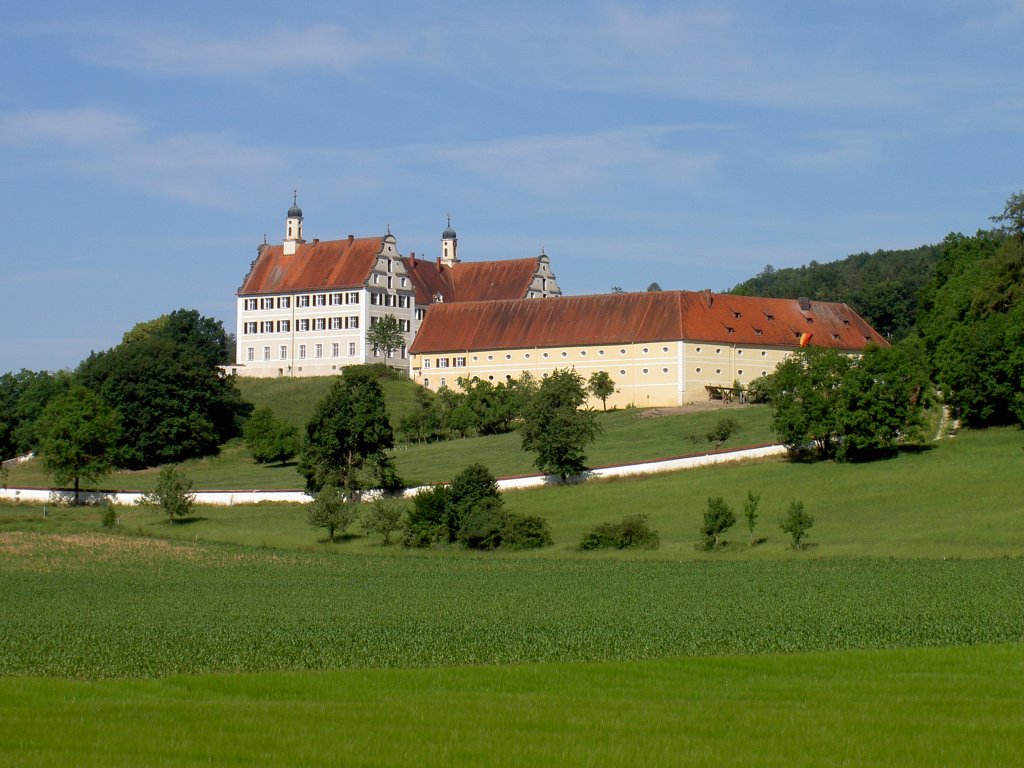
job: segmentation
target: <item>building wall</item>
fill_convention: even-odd
[[[732,386],[736,380],[743,386],[774,369],[792,350],[775,347],[763,347],[676,340],[668,341],[563,347],[452,352],[412,356],[411,373],[414,380],[434,391],[444,386],[457,390],[457,378],[476,378],[497,383],[516,378],[527,372],[539,379],[557,369],[574,368],[587,380],[596,371],[607,371],[616,385],[616,393],[608,399],[607,406],[669,407],[708,400],[707,386]],[[601,402],[591,397],[590,405],[600,409]]]

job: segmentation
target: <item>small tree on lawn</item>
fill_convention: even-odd
[[[790,505],[786,515],[780,519],[779,524],[782,531],[790,535],[794,549],[799,550],[803,549],[803,540],[814,521],[813,517],[805,511],[803,502],[794,500]]]
[[[391,357],[393,352],[401,348],[405,342],[399,321],[391,314],[378,318],[375,322],[371,321],[371,325],[366,334],[367,342],[373,346],[386,360]]]
[[[340,490],[334,485],[324,485],[317,494],[307,510],[307,523],[314,528],[327,528],[329,539],[332,543],[335,539],[336,532],[344,532],[347,527],[352,524],[358,515],[356,503],[347,501]]]
[[[730,417],[724,417],[719,420],[711,430],[705,434],[706,441],[714,443],[715,450],[717,449],[740,429],[739,423]]]
[[[191,515],[195,496],[192,492],[193,482],[173,465],[166,465],[161,468],[156,485],[153,491],[143,494],[140,504],[154,511],[159,511],[167,515],[169,524],[173,524],[174,517],[184,518]]]
[[[379,534],[383,536],[383,543],[386,545],[390,544],[390,535],[402,529],[402,521],[403,513],[400,507],[392,502],[379,499],[373,503],[365,513],[361,523],[363,531],[368,534]]]
[[[608,372],[603,370],[594,372],[590,377],[588,381],[588,389],[591,394],[602,401],[603,410],[607,410],[607,406],[606,402],[608,397],[615,393],[615,383],[610,376]]]
[[[706,548],[710,549],[720,545],[724,532],[733,526],[737,520],[731,508],[725,501],[722,496],[709,498],[701,530],[702,537]]]
[[[750,534],[751,547],[756,544],[756,540],[754,536],[754,532],[758,516],[758,509],[760,501],[760,495],[756,494],[751,490],[748,490],[747,497],[744,507],[744,515]]]
[[[276,462],[283,465],[297,454],[300,448],[299,431],[295,426],[278,417],[270,407],[261,407],[256,409],[246,422],[243,431],[244,440],[256,463],[262,464]]]

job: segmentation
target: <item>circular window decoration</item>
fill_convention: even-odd
[[[649,373],[649,369],[643,367],[642,372],[645,376],[646,375]]]
[[[767,372],[766,371],[762,371],[761,374],[762,376],[766,376],[767,374]]]
[[[743,374],[743,370],[741,369],[742,370],[738,370],[737,373],[738,376],[742,376]]]
[[[695,370],[695,372],[699,374],[700,373],[702,372],[702,368],[701,367],[697,367]]]
[[[581,350],[580,352],[580,356],[584,357],[587,355],[587,351],[585,350]]]
[[[565,351],[561,352],[561,357],[565,358],[566,356],[567,358],[567,353],[568,352]]]
[[[767,352],[763,350],[762,349],[761,354],[762,357],[766,357],[767,353]]]
[[[665,346],[661,348],[664,353],[668,353],[669,351],[669,347]]]
[[[542,355],[543,358],[547,358],[549,357],[549,353],[545,352]]]
[[[605,354],[605,350],[602,349],[598,351],[599,356],[603,356]]]
[[[666,367],[667,368],[663,368],[662,371],[664,374],[668,374],[669,373],[669,369]]]
[[[524,358],[527,359],[531,359],[531,354],[529,353],[525,353]]]
[[[624,376],[626,375],[626,371],[624,370],[620,370],[620,375]]]
[[[700,353],[702,350],[703,349],[699,346],[698,345],[695,349],[695,350],[696,353]]]
[[[489,361],[493,361],[494,358],[493,355],[488,355],[487,358]]]
[[[646,347],[645,347],[643,348],[642,349],[642,353],[647,354],[649,351],[650,350]]]
[[[721,354],[721,348],[716,348],[715,353],[717,354]]]
[[[625,348],[621,348],[620,351],[620,355],[624,355],[626,354],[626,350]]]
[[[491,375],[487,377],[489,381],[493,381],[495,376]]]
[[[716,375],[720,375],[722,371],[720,370],[722,369],[716,369]]]
[[[505,357],[506,360],[511,360],[511,354],[506,354]]]
[[[474,355],[472,358],[473,361],[476,362],[479,360],[478,356]]]
[[[743,354],[743,350],[742,349],[738,349],[736,353],[739,357],[740,356]]]

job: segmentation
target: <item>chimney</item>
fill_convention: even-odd
[[[710,289],[703,289],[702,293],[703,297],[709,308],[713,305],[713,298],[712,293]]]
[[[440,256],[438,256],[436,260],[436,268],[439,273],[443,272],[442,271],[442,260]]]
[[[810,299],[807,297],[799,297],[798,299],[799,307],[801,311],[806,312],[810,311]]]
[[[319,238],[314,238],[312,242],[313,245],[315,245],[319,244],[320,241]]]
[[[349,234],[348,237],[348,242],[350,245],[352,244],[354,240],[354,236],[351,234]]]
[[[411,267],[414,268],[416,267],[416,257],[415,252],[410,252],[409,257],[409,262]]]

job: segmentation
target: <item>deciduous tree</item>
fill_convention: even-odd
[[[338,487],[331,485],[324,485],[317,493],[307,509],[307,523],[314,528],[327,528],[329,540],[333,542],[337,532],[344,532],[346,528],[354,522],[359,512],[357,503],[346,498]]]
[[[709,498],[703,520],[701,530],[702,537],[706,548],[710,549],[721,544],[723,534],[736,523],[736,515],[731,508],[721,496]]]
[[[585,448],[596,439],[600,429],[594,412],[583,408],[586,398],[583,378],[573,369],[559,369],[542,381],[536,394],[526,407],[521,431],[523,449],[536,454],[535,464],[542,473],[559,475],[564,482],[568,477],[582,473],[586,468]]]
[[[276,416],[273,410],[268,407],[261,407],[256,409],[246,422],[243,431],[246,446],[257,463],[277,463],[284,464],[298,453],[300,447],[299,432],[295,426]]]
[[[602,401],[603,410],[607,410],[607,399],[615,393],[615,383],[608,372],[603,370],[592,373],[588,381],[588,389],[591,394]]]
[[[391,357],[393,352],[401,348],[405,342],[399,321],[390,313],[372,323],[366,334],[367,342],[387,360]]]
[[[803,540],[806,536],[808,530],[813,526],[814,518],[806,512],[803,502],[794,500],[790,505],[785,516],[779,520],[780,529],[791,536],[793,548],[799,550],[803,549]]]
[[[169,524],[173,524],[175,517],[183,518],[191,515],[195,496],[192,492],[193,481],[172,465],[164,465],[160,470],[157,482],[153,490],[143,495],[140,501],[140,505],[167,515]]]
[[[117,412],[103,404],[97,395],[80,385],[73,385],[68,391],[52,398],[40,416],[39,451],[45,468],[59,484],[72,483],[74,488],[74,504],[79,504],[80,482],[91,482],[109,473],[113,465],[113,453],[120,427]]]
[[[315,493],[326,485],[333,485],[342,490],[348,500],[355,500],[363,483],[360,474],[368,464],[382,485],[393,485],[395,480],[390,452],[394,444],[393,432],[389,422],[381,386],[371,373],[361,368],[349,368],[333,385],[327,395],[317,406],[307,426],[299,469],[306,479],[308,490]]]

